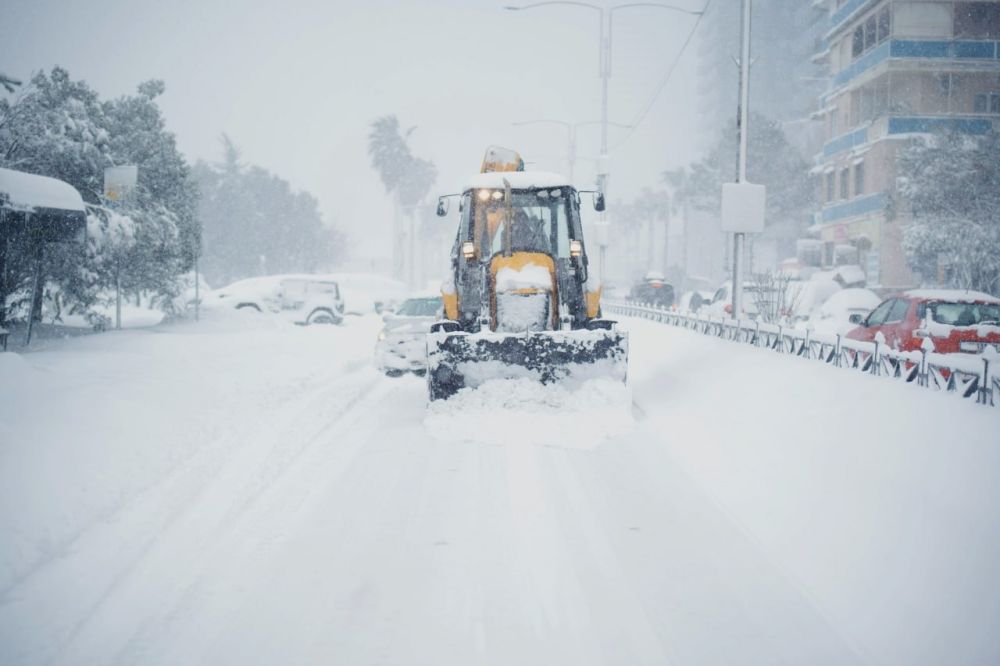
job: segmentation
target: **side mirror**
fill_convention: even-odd
[[[849,323],[857,325],[863,325],[865,319],[863,315],[857,313],[849,315]]]
[[[447,198],[443,197],[439,197],[437,207],[436,213],[438,217],[443,217],[447,215],[448,211]]]
[[[594,207],[595,211],[600,212],[605,211],[606,207],[604,194],[601,192],[597,192],[594,196]]]

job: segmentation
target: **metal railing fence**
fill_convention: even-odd
[[[1000,357],[989,355],[941,354],[930,351],[897,351],[882,343],[851,340],[839,335],[830,335],[755,321],[697,315],[629,301],[602,300],[602,308],[605,313],[639,318],[694,331],[701,334],[772,350],[776,352],[820,361],[831,366],[851,369],[877,376],[888,377],[946,393],[956,394],[987,406],[996,406],[1000,395],[1000,376],[995,366],[1000,363]]]

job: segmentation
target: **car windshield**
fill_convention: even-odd
[[[408,299],[402,303],[397,312],[398,315],[409,316],[435,316],[442,307],[442,299],[438,297],[429,297],[427,298],[418,298]]]
[[[563,258],[569,258],[569,245],[571,216],[576,214],[570,203],[571,189],[567,187],[532,190],[516,190],[511,193],[511,220],[509,233],[504,224],[506,212],[502,190],[478,190],[474,199],[474,236],[479,257],[489,257],[504,251],[509,238],[511,251],[540,252]]]
[[[955,326],[972,326],[985,323],[1000,323],[1000,304],[946,302],[933,302],[928,304],[933,321],[940,324]]]

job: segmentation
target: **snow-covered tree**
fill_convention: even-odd
[[[168,303],[179,287],[178,277],[189,270],[199,246],[200,230],[195,212],[197,190],[155,100],[165,90],[162,81],[141,83],[137,94],[102,103],[95,92],[83,81],[74,81],[65,69],[56,67],[50,73],[40,72],[12,99],[0,99],[0,166],[61,179],[75,187],[92,209],[88,231],[98,230],[101,225],[94,221],[94,211],[105,205],[102,197],[104,168],[129,163],[138,166],[139,179],[135,193],[128,201],[114,203],[115,215],[131,220],[133,241],[124,246],[114,243],[115,274],[109,272],[107,265],[108,244],[89,238],[85,247],[74,244],[51,244],[44,248],[44,276],[50,292],[56,293],[73,308],[89,308],[101,292],[112,288],[118,276],[131,294],[144,293]],[[7,238],[5,269],[0,279],[2,293],[24,295],[40,248],[29,237]]]
[[[903,247],[911,267],[929,283],[943,282],[948,286],[1000,294],[1000,156],[1000,133],[993,132],[980,137],[954,133],[943,133],[916,140],[899,153],[897,160],[897,190],[891,199],[890,212],[896,218],[909,218],[903,229]]]
[[[386,115],[371,122],[368,140],[368,150],[372,166],[378,173],[388,194],[392,195],[396,209],[396,223],[393,230],[394,252],[394,269],[397,277],[403,277],[404,265],[414,266],[414,258],[406,262],[403,250],[403,236],[406,232],[401,228],[400,213],[409,219],[409,233],[415,233],[417,208],[427,194],[437,178],[437,170],[433,162],[413,156],[406,140],[415,128],[402,132],[396,115]]]
[[[222,135],[223,160],[218,164],[198,163],[193,170],[201,192],[199,213],[204,229],[204,258],[202,269],[209,283],[224,284],[240,278],[269,273],[310,272],[332,268],[346,254],[346,243],[342,234],[324,221],[317,201],[310,193],[293,191],[288,182],[260,167],[243,164],[239,149],[227,136]]]
[[[780,124],[758,114],[750,113],[747,158],[747,180],[767,186],[766,213],[766,235],[779,243],[779,251],[787,255],[794,254],[794,242],[804,224],[808,221],[815,206],[815,189],[810,181],[808,165],[786,138]],[[683,169],[664,173],[663,178],[674,189],[676,198],[685,201],[695,209],[718,215],[721,207],[721,185],[735,180],[737,145],[735,121],[718,140],[707,156]]]

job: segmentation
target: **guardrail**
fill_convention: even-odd
[[[694,331],[706,335],[822,362],[835,367],[852,369],[872,375],[892,378],[947,393],[953,393],[991,407],[1000,402],[1000,375],[994,367],[1000,363],[1000,358],[988,355],[941,354],[926,350],[903,352],[897,351],[878,341],[870,343],[846,339],[840,335],[828,335],[749,320],[701,316],[666,309],[656,306],[625,301],[603,300],[602,307],[606,313],[641,318]]]

